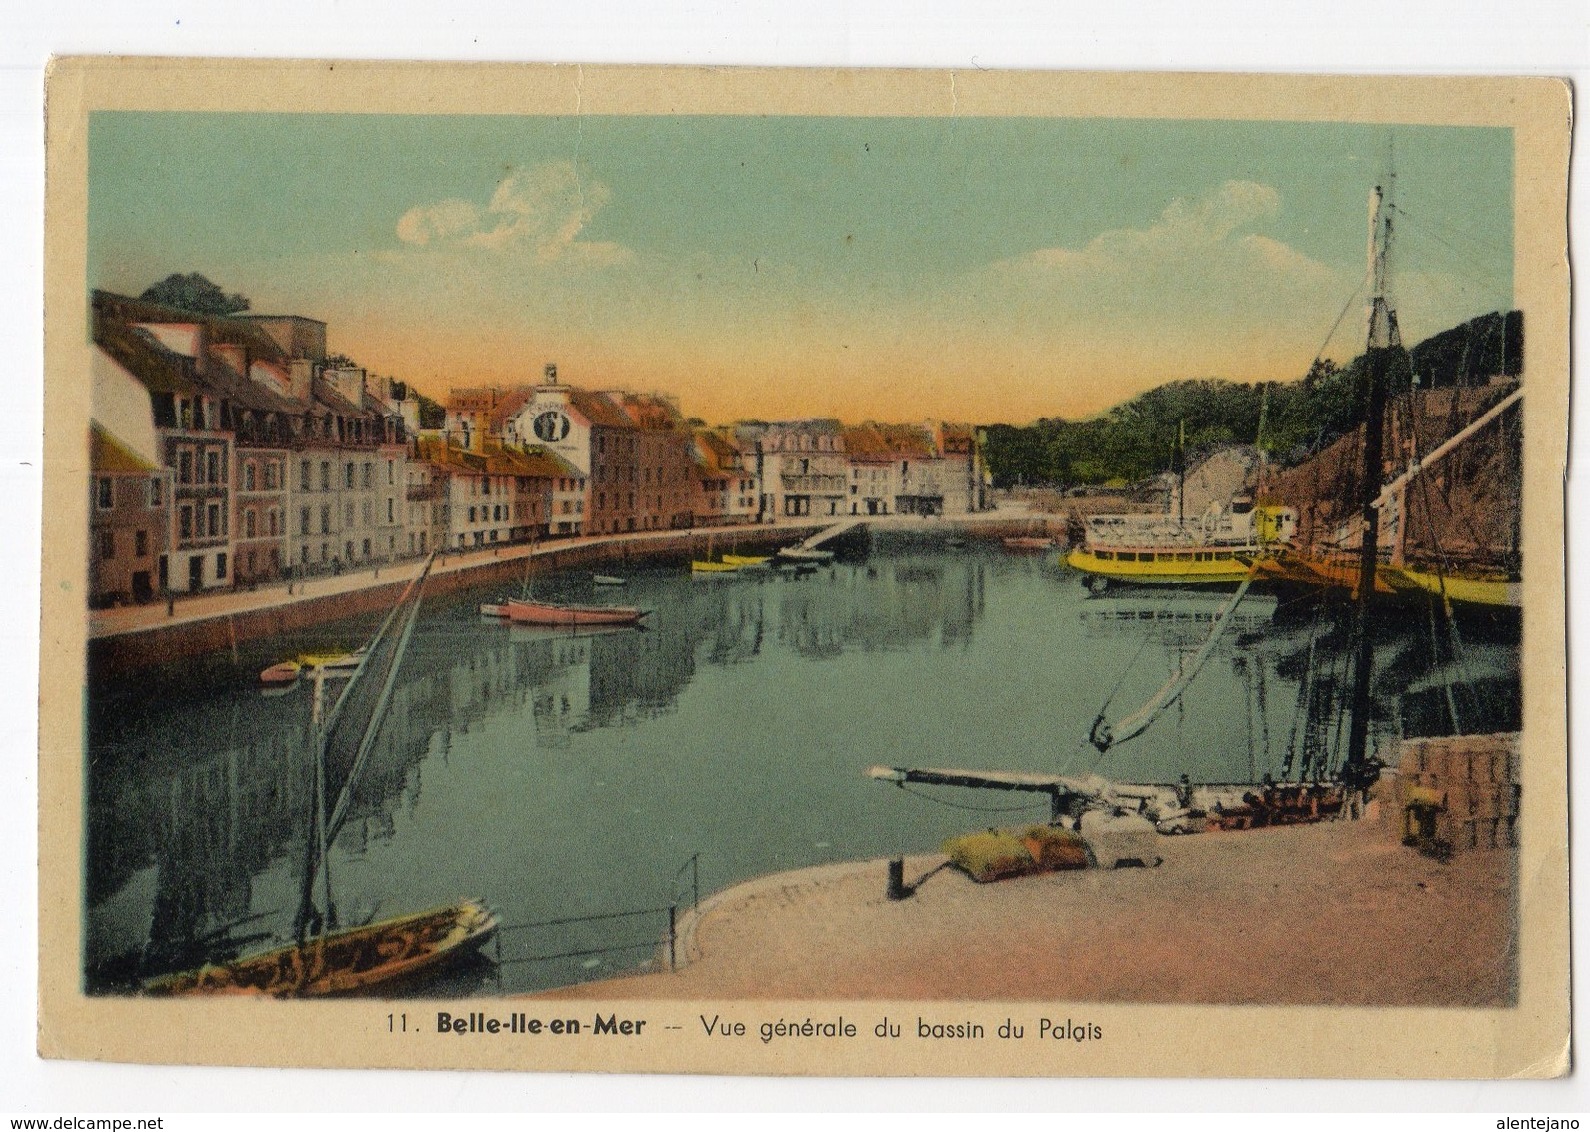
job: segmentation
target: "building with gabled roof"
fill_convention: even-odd
[[[169,566],[161,578],[161,589],[193,590],[380,563],[403,555],[406,431],[401,414],[370,389],[367,372],[343,360],[327,365],[323,323],[294,316],[229,317],[194,314],[98,291],[93,297],[96,342],[103,356],[96,370],[96,405],[119,417],[136,414],[140,395],[162,445],[160,460],[172,471],[173,495]]]
[[[763,498],[760,511],[764,519],[838,516],[848,514],[848,466],[844,443],[844,428],[836,418],[816,418],[804,420],[773,422],[761,427],[758,441],[761,458],[760,480]]]
[[[433,534],[434,544],[460,550],[534,540],[547,535],[561,514],[573,514],[573,503],[583,497],[583,478],[569,462],[541,447],[516,448],[491,439],[479,450],[460,448],[445,437],[422,437],[415,441],[414,463],[426,469],[410,482],[424,490],[410,492],[411,501],[438,504],[441,529]]]
[[[90,518],[88,602],[91,608],[151,600],[157,592],[160,564],[166,560],[170,522],[170,474],[164,467],[140,454],[96,422],[91,422],[89,442]]]
[[[750,460],[728,430],[697,427],[694,431],[694,453],[693,464],[696,486],[693,508],[695,522],[698,526],[751,523],[757,521],[760,492],[754,470],[754,445],[750,446]]]

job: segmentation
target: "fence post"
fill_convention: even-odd
[[[676,959],[676,905],[670,904],[668,911],[668,935],[670,970],[673,971],[677,970]]]

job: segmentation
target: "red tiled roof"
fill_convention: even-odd
[[[743,470],[738,465],[740,453],[737,447],[720,435],[708,429],[696,429],[695,434],[695,463],[700,470],[713,475],[729,475],[742,474]]]
[[[571,387],[569,393],[572,405],[594,425],[602,427],[632,429],[636,427],[635,423],[625,411],[605,394]]]
[[[520,386],[506,391],[491,409],[487,426],[492,430],[500,432],[510,417],[518,413],[534,394],[534,387]]]

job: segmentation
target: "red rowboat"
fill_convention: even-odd
[[[517,600],[509,600],[506,604],[509,619],[515,623],[556,626],[623,625],[635,624],[650,612],[632,607],[573,605]]]

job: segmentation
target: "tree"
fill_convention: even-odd
[[[174,273],[145,290],[140,297],[141,300],[166,306],[193,313],[225,316],[249,310],[250,300],[241,294],[227,294],[217,285],[201,274],[195,273],[185,275]]]

